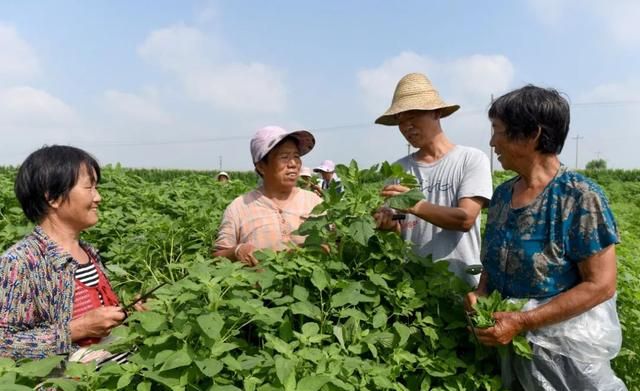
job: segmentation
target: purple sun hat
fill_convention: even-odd
[[[292,137],[297,140],[301,156],[306,154],[313,149],[315,142],[314,136],[309,132],[305,130],[300,130],[292,132],[288,132],[284,129],[278,126],[267,126],[257,131],[251,140],[250,147],[253,163],[255,164],[262,160],[280,141],[287,137]]]

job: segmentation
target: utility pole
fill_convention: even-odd
[[[411,152],[410,151],[410,143],[407,143],[407,154],[408,156]]]
[[[579,140],[583,139],[584,139],[584,137],[579,135],[579,134],[572,138],[576,140],[576,148],[575,163],[575,167],[576,171],[579,167],[578,165],[579,147]]]
[[[490,161],[490,172],[493,173],[494,171],[494,167],[493,162],[494,164],[494,157],[493,159],[494,153],[494,148],[490,145],[489,147],[490,151],[489,155]],[[490,142],[491,144],[491,139],[493,135],[493,130],[490,124]],[[494,96],[492,93],[491,95],[491,103],[492,105],[494,100]]]
[[[222,169],[222,155],[219,155],[219,171],[223,170]]]

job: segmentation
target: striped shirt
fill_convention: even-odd
[[[76,270],[75,275],[76,280],[80,282],[89,287],[94,287],[98,285],[99,276],[96,268],[94,262],[89,262],[88,264],[79,266]]]
[[[285,206],[279,206],[263,194],[262,189],[257,189],[238,197],[226,208],[215,245],[216,250],[232,248],[241,243],[249,243],[258,249],[267,249],[280,250],[286,247],[288,243],[300,244],[304,243],[304,237],[292,234],[307,218],[315,206],[322,202],[321,198],[312,192],[298,188],[294,188],[292,197]]]
[[[32,232],[5,252],[0,258],[0,356],[16,358],[43,358],[50,355],[71,353],[79,347],[71,341],[69,324],[73,313],[75,274],[78,264],[69,253],[62,249],[44,233],[41,227],[36,226]],[[91,259],[99,259],[96,250],[81,240],[80,245]],[[95,263],[103,271],[100,262]]]
[[[81,265],[77,268],[75,273],[76,287],[74,299],[73,314],[73,319],[77,318],[96,307],[90,298],[86,288],[93,288],[98,287],[100,276],[94,259],[88,263]],[[96,368],[98,369],[108,362],[114,362],[120,364],[126,363],[131,352],[127,351],[114,354],[110,354],[104,357],[107,352],[103,350],[92,351],[90,348],[82,357],[81,362],[96,361]],[[97,294],[101,305],[105,304],[103,296],[98,290]],[[105,343],[104,339],[99,343]]]
[[[86,288],[93,288],[98,286],[99,280],[99,275],[94,262],[91,261],[87,264],[78,266],[75,273],[75,289],[73,311],[72,319],[76,319],[92,309],[96,308],[96,304],[93,303],[91,299],[90,294]],[[101,293],[98,290],[97,294],[101,305],[104,305],[104,300]]]

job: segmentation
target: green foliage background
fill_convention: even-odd
[[[101,218],[97,226],[85,233],[83,238],[98,247],[123,302],[164,280],[174,284],[160,290],[150,312],[132,315],[127,325],[116,331],[122,338],[115,350],[139,346],[130,363],[121,367],[113,365],[96,372],[85,366],[70,365],[64,378],[54,370],[60,359],[18,367],[10,360],[0,360],[0,378],[5,384],[18,383],[30,389],[40,377],[63,389],[281,390],[422,389],[459,390],[500,389],[494,351],[479,349],[471,342],[461,310],[461,298],[466,288],[440,265],[413,256],[406,245],[394,235],[373,231],[370,211],[382,201],[376,193],[385,178],[401,175],[390,168],[361,170],[354,163],[339,172],[346,190],[344,197],[332,190],[327,194],[325,215],[304,225],[309,238],[306,248],[277,254],[265,252],[258,272],[222,260],[210,261],[211,246],[225,207],[232,199],[256,185],[255,173],[230,173],[233,180],[225,185],[215,182],[214,172],[147,170],[106,167],[103,172]],[[630,390],[639,390],[640,314],[636,304],[640,299],[639,230],[635,223],[640,215],[640,171],[599,171],[585,172],[605,188],[618,222],[622,241],[618,248],[619,265],[618,304],[624,335],[623,350],[613,365]],[[4,250],[33,228],[25,220],[13,194],[14,168],[0,168],[0,247]],[[494,183],[502,182],[513,174],[500,172],[494,176]],[[329,254],[319,249],[319,243],[329,244]]]

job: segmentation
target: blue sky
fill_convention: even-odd
[[[249,138],[261,126],[276,124],[290,129],[309,128],[317,138],[316,147],[303,161],[311,167],[328,158],[343,163],[355,158],[362,166],[400,158],[408,149],[398,129],[374,125],[372,121],[388,107],[397,80],[408,72],[426,72],[447,102],[460,104],[463,108],[441,124],[453,142],[476,147],[488,153],[489,123],[485,114],[490,98],[529,83],[557,88],[568,96],[572,104],[572,127],[561,159],[572,168],[575,164],[576,144],[574,137],[579,135],[579,166],[595,158],[605,158],[611,168],[640,168],[640,133],[635,129],[640,120],[640,2],[627,0],[605,2],[592,0],[454,1],[332,1],[314,2],[292,1],[58,1],[0,2],[0,129],[4,145],[0,165],[20,163],[29,152],[44,144],[59,143],[77,145],[96,155],[103,164],[119,162],[126,166],[218,169],[221,157],[223,170],[250,170]]]

